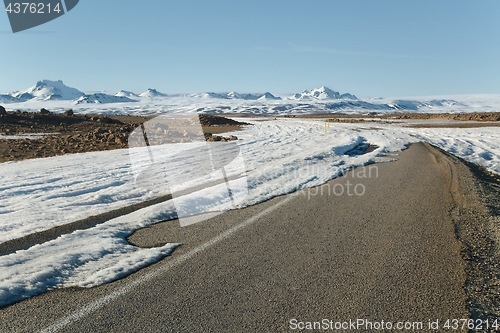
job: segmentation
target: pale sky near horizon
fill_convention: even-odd
[[[26,89],[42,79],[61,80],[66,84],[84,91],[117,91],[122,89],[140,92],[152,87],[166,93],[216,91],[294,93],[324,85],[342,93],[348,92],[361,96],[407,96],[493,93],[500,94],[500,0],[467,1],[463,0],[349,1],[318,0],[313,2],[260,0],[245,1],[95,0],[82,0],[72,11],[55,20],[24,32],[12,34],[6,13],[0,14],[0,92]]]

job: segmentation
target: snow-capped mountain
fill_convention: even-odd
[[[97,104],[112,103],[116,103],[135,102],[135,100],[133,100],[127,97],[123,96],[116,96],[110,95],[103,93],[93,93],[95,94],[81,96],[75,100],[74,99],[74,104],[81,104],[92,103]]]
[[[257,99],[260,100],[280,100],[283,98],[275,96],[272,94],[268,92],[266,92]]]
[[[338,92],[332,90],[324,86],[320,88],[311,90],[306,90],[301,93],[294,94],[291,99],[302,100],[318,100],[339,99],[350,99],[357,100],[357,97],[348,93],[342,94]]]
[[[115,94],[115,96],[120,97],[125,97],[133,99],[137,99],[140,96],[132,92],[124,90],[120,90],[119,92]]]
[[[5,103],[10,103],[21,102],[23,101],[19,99],[14,97],[9,94],[0,94],[0,102]]]
[[[187,97],[196,98],[210,98],[223,99],[227,99],[227,95],[226,97],[225,95],[212,92],[204,92],[206,93],[201,93],[191,94],[187,95]]]
[[[27,101],[32,99],[36,99],[34,96],[29,93],[25,92],[17,92],[12,95],[12,97],[22,102]],[[48,98],[46,99],[38,99],[41,100],[53,100],[56,98]]]
[[[439,100],[435,99],[428,101],[406,100],[395,100],[388,103],[391,108],[397,110],[406,110],[417,111],[422,108],[426,108],[430,109],[438,107],[449,107],[458,106],[463,107],[467,105],[453,100],[445,99]]]
[[[156,91],[158,90],[154,89],[149,88],[148,90],[138,95],[141,97],[146,98],[155,98],[162,97],[166,97],[169,95]]]
[[[345,93],[340,95],[340,99],[345,99],[358,100],[358,98],[356,96],[349,93]]]
[[[200,94],[192,94],[187,96],[192,97],[221,99],[242,100],[281,100],[281,97],[277,97],[269,92],[262,94],[239,93],[235,92],[223,93],[207,92]]]
[[[36,83],[36,85],[24,91],[20,92],[13,93],[11,96],[20,100],[25,101],[33,99],[44,101],[53,100],[73,100],[85,95],[84,93],[74,88],[69,87],[65,85],[61,80],[55,81],[45,80],[41,80]]]
[[[233,99],[252,100],[257,100],[263,96],[265,95],[261,94],[252,94],[246,93],[244,94],[235,92],[231,92],[226,94],[226,98],[229,99]]]

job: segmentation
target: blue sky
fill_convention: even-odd
[[[432,1],[428,0],[410,1],[336,1],[330,0],[309,1],[237,0],[233,1],[107,0],[81,0],[77,7],[60,18],[25,32],[12,34],[6,13],[0,14],[0,91],[24,90],[41,79],[63,80],[66,84],[84,91],[116,91],[123,89],[140,92],[152,87],[167,93],[184,92],[221,91],[292,93],[325,85],[337,91],[354,93],[359,96],[412,96],[450,94],[500,93],[500,0],[464,1]]]

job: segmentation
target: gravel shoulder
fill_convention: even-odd
[[[467,302],[467,307],[472,319],[486,318],[490,320],[500,320],[500,176],[491,173],[481,167],[463,160],[438,148],[433,147],[434,156],[439,161],[446,164],[447,172],[450,178],[450,183],[455,204],[450,213],[454,223],[456,236],[462,244],[461,254],[466,266],[466,274],[467,278],[464,287],[468,297]]]

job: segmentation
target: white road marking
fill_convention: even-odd
[[[255,222],[264,216],[290,201],[297,195],[292,193],[284,199],[262,211],[241,223],[229,229],[201,245],[182,255],[177,258],[167,261],[157,269],[132,281],[111,294],[104,296],[64,317],[53,324],[39,331],[39,333],[53,333],[61,330],[70,324],[91,314],[107,304],[128,293],[138,286],[154,278],[164,272],[176,266],[185,262],[197,254],[222,241],[241,229]]]

